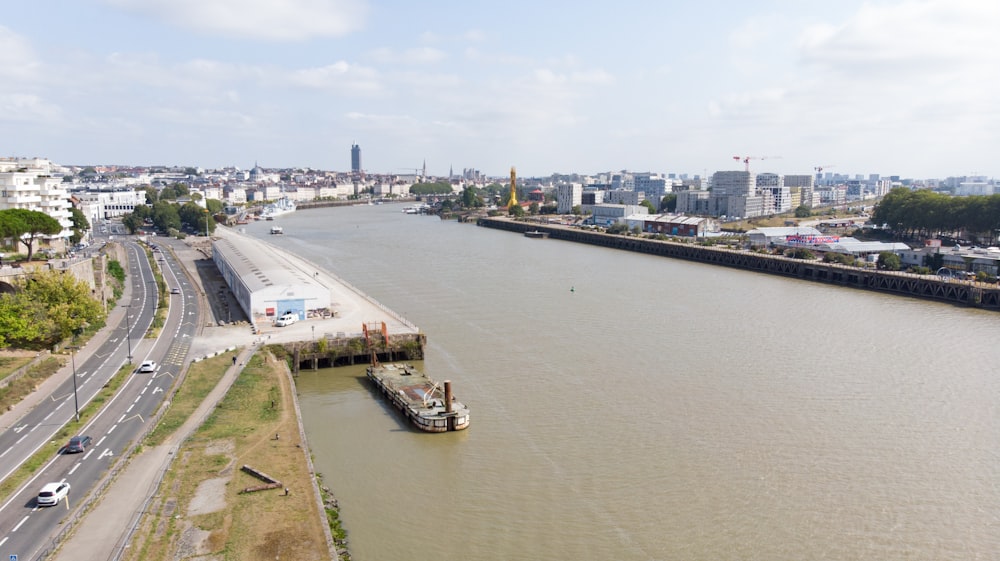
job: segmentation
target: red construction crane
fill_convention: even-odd
[[[822,166],[817,166],[814,168],[815,170],[818,174],[822,174],[822,171],[827,168],[831,168],[836,166],[830,165],[824,165]]]
[[[744,162],[746,171],[749,172],[749,161],[752,160],[779,159],[782,156],[765,156],[761,157],[753,156],[733,156],[733,160],[742,161]]]

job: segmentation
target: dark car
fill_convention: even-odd
[[[92,437],[82,435],[72,437],[66,446],[65,451],[67,453],[79,453],[84,451],[92,442]]]

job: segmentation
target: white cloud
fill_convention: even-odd
[[[343,60],[326,66],[301,69],[288,72],[288,82],[294,85],[354,95],[363,94],[378,94],[384,91],[378,77],[378,73],[372,69],[347,63]]]
[[[446,53],[438,49],[427,47],[420,47],[398,51],[388,48],[379,48],[369,53],[368,58],[376,62],[384,64],[427,64],[439,62],[446,58]]]
[[[51,125],[56,123],[60,120],[61,114],[59,107],[45,101],[37,95],[27,94],[0,95],[0,122],[4,121],[9,122],[40,123]]]
[[[1000,26],[1000,3],[975,0],[909,0],[900,3],[879,5],[867,4],[841,25],[820,25],[807,28],[801,39],[801,55],[804,62],[841,75],[869,78],[882,76],[895,80],[920,79],[942,73],[950,75],[970,71],[990,71],[994,76],[1000,67],[1000,51],[997,47],[996,31]]]
[[[9,82],[13,80],[23,80],[36,77],[39,65],[37,61],[33,50],[24,38],[5,27],[0,26],[0,66],[3,70],[4,82]]]
[[[318,37],[342,36],[362,28],[367,12],[367,6],[365,0],[283,0],[279,2],[271,0],[103,0],[106,4],[128,11],[161,20],[177,27],[187,28],[210,35],[217,34],[240,39],[258,39],[278,41],[298,41]]]

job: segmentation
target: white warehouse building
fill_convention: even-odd
[[[317,278],[295,267],[272,245],[257,243],[239,234],[215,240],[213,244],[213,260],[233,293],[240,306],[255,325],[260,325],[288,313],[295,314],[299,320],[305,319],[310,311],[321,312],[331,310],[332,302],[330,289],[322,285]]]

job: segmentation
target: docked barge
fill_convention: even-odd
[[[429,432],[443,432],[463,430],[469,426],[470,420],[469,408],[464,404],[456,400],[452,394],[450,381],[444,381],[442,385],[433,381],[419,370],[410,365],[395,363],[377,363],[367,366],[367,375],[396,408],[400,409],[417,428]]]
[[[370,363],[366,371],[367,375],[396,408],[400,409],[418,429],[428,432],[443,432],[463,430],[469,426],[470,418],[468,407],[454,398],[451,388],[451,382],[446,380],[440,385],[411,365],[393,362],[381,363],[378,358],[375,337],[381,334],[381,344],[388,345],[389,339],[385,323],[379,324],[363,324],[363,334],[370,353]]]

